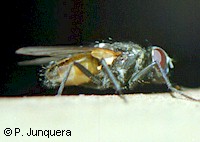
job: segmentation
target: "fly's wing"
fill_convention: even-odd
[[[29,65],[40,65],[48,63],[51,61],[56,61],[62,59],[58,57],[40,57],[42,58],[37,58],[35,59],[22,61],[18,62],[18,65],[22,66]]]
[[[17,50],[16,51],[15,53],[18,54],[34,56],[50,56],[48,57],[44,57],[38,58],[31,60],[24,61],[17,63],[20,65],[36,65],[43,64],[47,63],[51,61],[55,61],[60,59],[72,56],[73,54],[77,54],[81,53],[90,52],[92,49],[92,47],[88,47],[68,46],[34,46],[30,47],[24,47]]]
[[[33,56],[60,56],[58,57],[62,56],[62,57],[66,56],[70,54],[81,53],[88,52],[92,50],[92,47],[83,47],[79,46],[81,47],[75,46],[34,46],[30,47],[24,47],[17,50],[16,49],[16,54],[30,55]]]

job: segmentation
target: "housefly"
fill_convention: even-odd
[[[146,82],[163,84],[163,83],[167,85],[168,89],[190,99],[195,100],[195,99],[189,96],[184,94],[180,91],[173,87],[168,78],[169,71],[174,67],[171,59],[168,55],[161,47],[155,46],[151,46],[147,48],[144,48],[139,45],[132,42],[117,42],[109,43],[105,42],[95,43],[92,47],[81,47],[71,46],[67,47],[61,46],[49,46],[27,47],[21,48],[16,51],[17,54],[20,54],[36,56],[46,56],[41,58],[37,58],[33,60],[19,62],[20,65],[48,64],[44,69],[45,69],[43,74],[44,78],[43,84],[49,88],[53,88],[59,86],[57,96],[61,95],[65,86],[84,86],[89,88],[100,89],[114,88],[120,97],[124,98],[122,94],[122,90],[130,90],[134,89],[139,82]]]

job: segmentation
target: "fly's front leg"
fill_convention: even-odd
[[[153,68],[156,64],[156,62],[155,62],[151,63],[151,64],[147,66],[142,70],[136,74],[131,76],[128,82],[129,86],[129,88],[132,88],[132,89],[136,87],[137,83],[136,85],[136,81],[138,81],[138,80],[143,78],[145,74],[146,75],[148,72],[149,74],[149,71],[153,69]],[[130,86],[131,84],[131,87]]]
[[[169,89],[173,92],[175,92],[185,97],[186,98],[190,99],[194,101],[200,101],[200,100],[195,99],[187,95],[173,87],[166,74],[159,63],[155,61],[156,62],[153,62],[142,70],[137,74],[131,77],[129,81],[129,85],[132,82],[134,82],[140,79],[145,75],[148,73],[149,73],[150,70],[153,69],[154,66],[157,66],[164,80],[166,85],[167,85],[168,89]],[[132,86],[133,89],[136,86]],[[173,94],[172,97],[175,97]]]
[[[154,62],[152,63],[139,72],[135,75],[131,77],[129,81],[135,82],[136,81],[140,79],[152,69],[153,69],[153,66],[155,66],[156,62]]]
[[[190,99],[194,101],[200,101],[200,100],[193,98],[187,95],[173,87],[168,78],[161,66],[157,61],[156,64],[158,67],[162,75],[163,79],[164,79],[167,86],[172,92],[175,92],[185,97],[186,98]],[[173,97],[175,97],[174,94]]]

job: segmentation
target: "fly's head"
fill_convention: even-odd
[[[174,67],[172,61],[172,60],[168,55],[161,47],[155,46],[151,46],[149,49],[150,59],[152,63],[155,62],[157,62],[160,66],[162,69],[164,74],[167,75],[168,75],[169,71]],[[158,67],[159,66],[155,66],[153,72],[151,72],[151,76],[153,76],[153,82],[160,83],[164,82],[163,81],[162,73],[161,72]]]

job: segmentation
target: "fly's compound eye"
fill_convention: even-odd
[[[152,60],[153,62],[156,61],[160,64],[162,68],[165,72],[167,74],[169,71],[169,67],[172,68],[173,68],[173,65],[171,59],[163,49],[159,47],[155,46],[153,46],[152,49]]]

